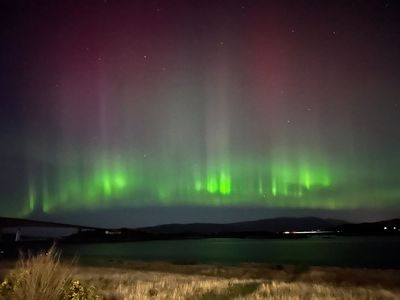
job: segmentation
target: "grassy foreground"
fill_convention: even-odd
[[[373,270],[312,267],[314,268],[275,265],[247,264],[236,266],[194,265],[163,263],[128,262],[103,262],[101,266],[85,265],[73,265],[69,263],[61,263],[56,252],[51,252],[45,255],[22,259],[15,265],[10,263],[0,264],[0,274],[2,279],[0,299],[28,299],[32,300],[69,299],[184,299],[192,300],[199,299],[346,299],[400,299],[400,270]]]

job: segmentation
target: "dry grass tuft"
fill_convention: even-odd
[[[66,283],[71,280],[72,272],[71,266],[67,265],[61,265],[59,259],[60,255],[53,246],[48,252],[33,256],[23,257],[21,254],[21,259],[17,262],[16,269],[11,272],[2,283],[2,294],[3,298],[31,300],[41,300],[54,299],[60,296]]]
[[[96,299],[95,290],[91,287],[87,287],[77,280],[72,280],[73,269],[72,264],[60,263],[60,253],[56,251],[53,246],[49,251],[35,256],[30,255],[26,257],[21,256],[20,260],[17,263],[16,268],[8,274],[0,286],[0,299],[11,300],[44,300],[67,299],[73,300],[76,299]]]

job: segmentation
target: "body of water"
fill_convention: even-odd
[[[69,245],[62,246],[63,255],[70,256],[76,256],[83,260],[98,259],[160,261],[165,261],[177,263],[209,263],[232,264],[250,262],[280,264],[292,264],[353,267],[386,268],[400,268],[400,237],[337,237],[333,238],[313,237],[312,238],[291,240],[287,239],[208,239],[152,241],[121,243],[108,243]]]

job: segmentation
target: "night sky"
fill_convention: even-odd
[[[1,216],[32,217],[99,225],[134,226],[175,222],[227,222],[279,216],[315,216],[340,218],[352,221],[375,220],[400,216],[400,2],[396,1],[120,1],[21,1],[0,1],[0,212]]]

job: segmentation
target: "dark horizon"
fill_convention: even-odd
[[[375,214],[375,218],[371,218],[371,212],[367,210],[357,210],[357,217],[354,218],[355,213],[346,211],[333,213],[329,211],[323,212],[319,211],[293,209],[292,211],[284,210],[279,210],[263,209],[251,207],[224,208],[190,207],[172,207],[168,208],[152,207],[146,207],[144,208],[113,208],[109,209],[88,211],[82,210],[80,212],[72,211],[68,213],[52,214],[34,213],[25,217],[29,219],[50,221],[87,226],[114,228],[134,228],[172,224],[209,223],[224,224],[231,223],[252,221],[277,218],[301,218],[310,217],[339,220],[352,223],[376,222],[380,221],[400,218],[400,211],[383,212],[381,216]]]

